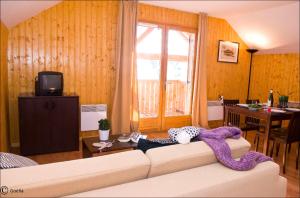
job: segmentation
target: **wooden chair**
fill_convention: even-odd
[[[227,121],[229,126],[235,126],[241,128],[241,130],[245,132],[245,137],[246,139],[247,131],[252,130],[258,130],[260,129],[260,125],[259,124],[260,120],[255,118],[250,117],[246,117],[245,119],[245,123],[241,125],[240,120],[240,115],[229,112]],[[225,106],[233,106],[238,104],[240,100],[236,99],[232,100],[224,99],[223,103],[224,109],[224,119],[225,117]],[[248,105],[249,104],[251,104],[254,102],[259,102],[259,100],[247,100]],[[224,125],[226,124],[224,121]],[[255,145],[255,142],[254,143]]]
[[[258,151],[259,144],[260,140],[260,136],[264,136],[265,130],[265,125],[261,124],[259,119],[253,118],[247,118],[250,120],[248,121],[246,117],[246,123],[248,122],[253,125],[255,129],[250,129],[252,130],[256,130],[256,133],[254,141],[255,149],[255,151]],[[272,123],[271,129],[281,128],[282,125],[282,121],[277,121]],[[257,99],[255,100],[246,100],[247,105],[248,104],[259,103],[259,100]],[[279,150],[279,148],[280,144],[278,144],[277,147],[277,152]],[[246,139],[247,134],[247,130],[245,136]],[[289,146],[289,152],[290,150],[290,144]],[[278,156],[278,152],[276,154],[276,156]],[[256,129],[255,127],[256,125]]]
[[[258,151],[259,142],[260,134],[264,134],[264,125],[260,123],[260,119],[255,118],[246,116],[248,117],[245,118],[245,127],[242,128],[245,134],[245,140],[247,137],[247,133],[252,130],[256,132],[254,140],[255,150],[256,151]],[[259,103],[259,99],[255,99],[251,100],[247,99],[246,102],[246,104],[257,104]],[[274,125],[274,128],[278,128],[278,125]]]
[[[257,129],[256,134],[254,141],[255,147],[255,151],[258,151],[258,149],[261,135],[264,139],[265,133],[265,125],[261,124],[260,125],[260,129],[262,130],[258,130]],[[277,129],[281,128],[282,122],[283,121],[279,121],[276,123],[271,125],[271,129]],[[278,152],[280,147],[280,143],[279,142],[276,146],[277,149],[276,156],[278,156]],[[291,146],[289,143],[289,147],[288,151],[290,152],[290,146]]]
[[[286,156],[287,148],[288,144],[291,144],[295,142],[298,142],[297,156],[296,159],[296,169],[298,169],[298,165],[300,149],[300,112],[294,112],[288,126],[288,128],[281,128],[271,129],[270,134],[270,140],[273,140],[273,142],[271,150],[271,158],[273,155],[274,144],[277,142],[282,143],[284,144],[283,161],[283,173],[285,173],[286,165]]]
[[[233,126],[240,127],[240,116],[239,114],[235,114],[230,112],[228,114],[228,119],[227,117],[228,124],[229,126]],[[224,125],[226,124],[225,121],[225,106],[234,106],[238,104],[239,104],[239,100],[237,99],[230,100],[226,99],[224,99],[223,102],[224,110],[223,117],[223,121]]]
[[[256,118],[250,117],[247,116],[245,119],[245,127],[241,129],[244,131],[245,131],[245,136],[243,137],[247,138],[247,132],[252,130],[259,131],[260,127],[260,120]],[[259,100],[257,99],[253,100],[246,100],[246,104],[252,104],[259,103]],[[254,139],[254,143],[255,145],[256,138]]]

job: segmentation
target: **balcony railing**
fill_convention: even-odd
[[[190,95],[191,91],[189,89],[188,83],[177,80],[170,80],[166,82],[165,116],[173,116],[186,115],[190,113]],[[139,80],[138,83],[139,105],[139,109],[141,118],[157,117],[159,112],[160,98],[160,80]]]

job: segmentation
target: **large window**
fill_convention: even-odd
[[[196,35],[194,31],[187,31],[177,27],[173,28],[167,26],[139,23],[137,30],[137,62],[138,84],[140,117],[143,119],[148,119],[153,121],[148,123],[159,126],[156,128],[161,128],[162,122],[168,117],[177,117],[176,119],[181,116],[190,116],[191,112],[192,84],[192,75],[194,64],[195,42]]]

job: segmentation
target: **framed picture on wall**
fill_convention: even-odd
[[[220,62],[233,63],[238,63],[239,47],[239,43],[235,42],[219,40],[218,55],[218,60],[216,61]]]

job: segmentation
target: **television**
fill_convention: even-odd
[[[38,96],[61,96],[63,93],[63,73],[59,72],[47,71],[41,71],[43,72],[39,72],[38,75],[35,80],[35,95]]]

